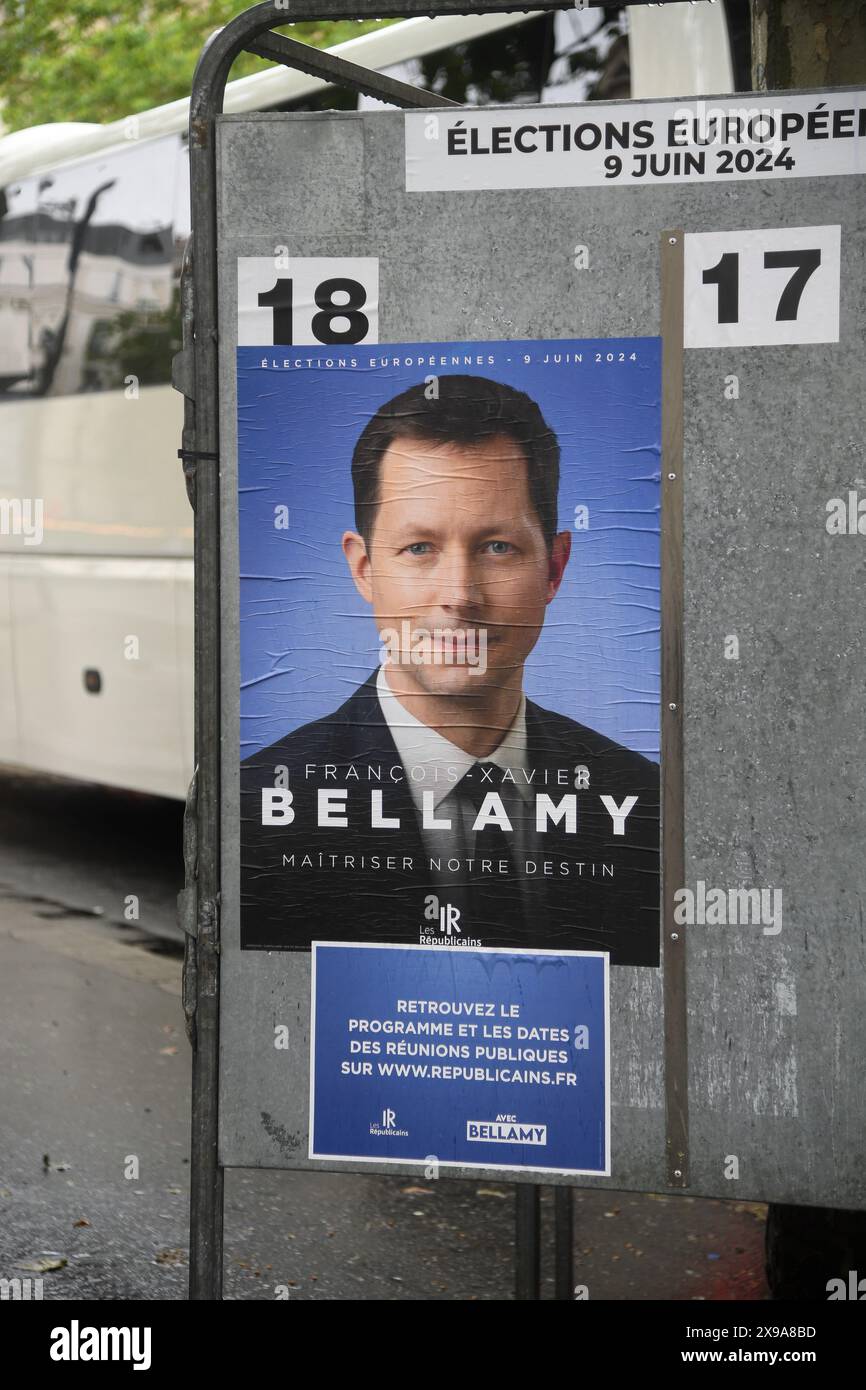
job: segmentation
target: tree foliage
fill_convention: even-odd
[[[112,121],[188,95],[197,58],[207,37],[245,8],[244,0],[0,0],[0,117],[7,132],[56,121]],[[375,22],[340,21],[283,26],[283,32],[323,48],[379,26]],[[233,79],[268,66],[265,61],[244,54],[232,68]]]

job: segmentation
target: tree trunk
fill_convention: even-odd
[[[809,89],[860,84],[866,79],[866,0],[750,0],[752,44],[752,81],[755,92],[801,88]],[[829,1277],[863,1267],[866,1259],[866,1212],[769,1204],[766,1231],[766,1276],[774,1299],[827,1300]]]
[[[751,0],[752,52],[752,79],[755,92],[790,88],[815,88],[862,83],[866,77],[866,0]]]

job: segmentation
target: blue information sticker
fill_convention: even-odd
[[[368,945],[313,942],[311,1057],[310,1158],[384,1163],[457,1165],[488,1169],[610,1175],[608,953]]]

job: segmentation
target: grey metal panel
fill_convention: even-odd
[[[227,1166],[306,1166],[308,957],[238,951],[238,681],[234,341],[236,256],[269,254],[284,237],[295,255],[378,255],[381,341],[641,335],[660,331],[659,234],[668,226],[694,231],[841,223],[844,295],[840,345],[688,351],[684,360],[684,713],[686,884],[782,887],[785,923],[779,936],[763,936],[760,927],[687,927],[690,1191],[712,1196],[864,1206],[864,942],[862,924],[863,773],[862,539],[826,535],[825,502],[862,483],[864,213],[859,179],[847,178],[613,189],[407,195],[403,190],[403,117],[395,112],[327,116],[328,127],[365,146],[365,187],[352,220],[326,223],[336,196],[326,169],[299,190],[273,187],[289,147],[309,140],[309,116],[224,117],[219,121],[218,176],[234,207],[246,208],[241,226],[220,212],[223,667],[222,971],[220,1161]],[[612,1178],[580,1180],[584,1186],[665,1190],[662,971],[618,967],[612,973]],[[273,1049],[275,1022],[290,1024],[291,1051]],[[573,247],[589,246],[590,270],[572,269]],[[740,661],[723,659],[727,634],[740,637]],[[740,400],[724,399],[724,377],[739,375]],[[739,1157],[739,1181],[723,1178],[725,1155]]]
[[[264,141],[258,122],[235,123],[230,136],[232,157],[247,170],[243,185],[233,180],[223,180],[217,185],[221,219],[240,236],[254,236],[266,229],[269,238],[265,254],[274,254],[273,247],[284,233],[356,233],[364,228],[364,148],[362,129],[325,116],[302,118],[302,128],[283,139],[276,150],[270,140]],[[257,190],[252,202],[247,195],[251,186]],[[316,196],[307,195],[315,187]]]

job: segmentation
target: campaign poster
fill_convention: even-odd
[[[606,953],[545,953],[478,949],[447,954],[436,947],[356,945],[318,942],[313,944],[309,1158],[405,1164],[438,1165],[600,1175],[610,1174],[608,959]]]
[[[661,343],[647,338],[416,343],[324,348],[240,346],[237,350],[240,592],[241,944],[244,949],[309,950],[313,940],[431,947],[608,952],[612,965],[659,965],[659,857]]]

